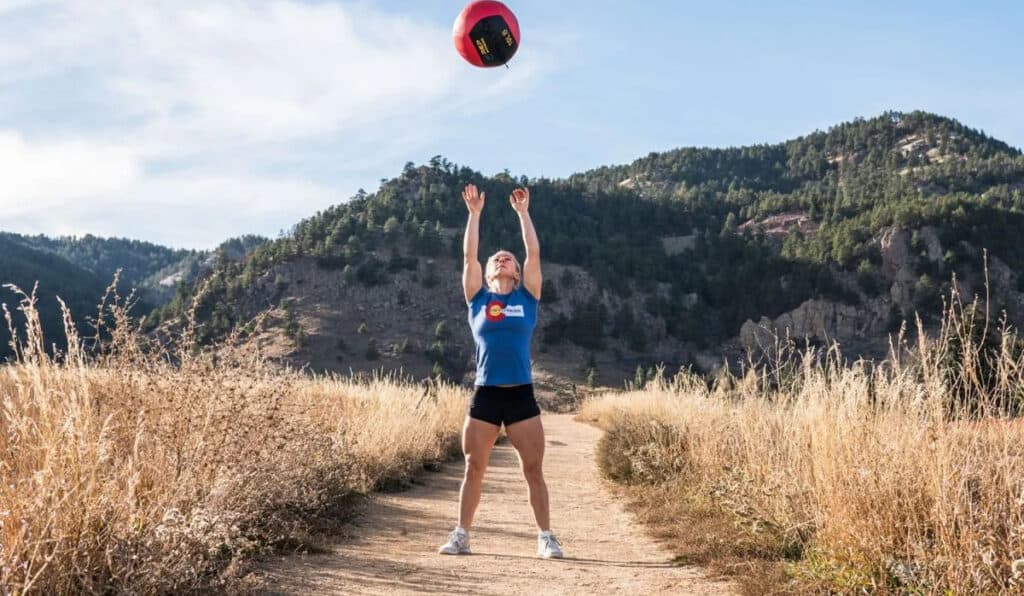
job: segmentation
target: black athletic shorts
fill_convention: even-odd
[[[477,386],[470,405],[469,412],[469,417],[500,426],[503,422],[506,426],[541,414],[540,409],[535,399],[532,383],[508,387],[492,386]]]

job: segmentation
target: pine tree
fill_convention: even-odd
[[[726,218],[721,231],[721,237],[728,237],[736,234],[737,230],[737,219],[734,212],[730,211]]]

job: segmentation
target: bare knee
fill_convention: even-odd
[[[487,465],[487,457],[471,454],[465,454],[465,474],[467,478],[478,478],[484,475]]]
[[[538,459],[534,461],[523,461],[521,466],[524,476],[530,484],[543,482],[542,460]]]

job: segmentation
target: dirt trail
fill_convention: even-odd
[[[443,556],[435,553],[456,520],[462,462],[445,464],[440,472],[425,474],[414,488],[399,493],[375,495],[352,527],[352,536],[332,545],[329,553],[280,557],[262,566],[268,594],[402,594],[425,593],[466,594],[733,594],[731,585],[706,579],[699,569],[674,565],[670,554],[645,535],[603,485],[593,458],[601,430],[573,421],[571,415],[544,414],[547,443],[545,473],[550,492],[553,526],[567,557],[561,561],[536,559],[536,530],[515,451],[509,444],[497,444],[491,458],[481,503],[471,533],[472,556]]]

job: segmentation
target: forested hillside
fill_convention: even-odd
[[[134,314],[141,316],[171,299],[177,291],[187,292],[187,284],[200,275],[211,270],[220,260],[239,260],[268,239],[259,236],[247,235],[225,241],[213,251],[177,250],[147,242],[120,238],[103,238],[92,236],[51,238],[43,235],[30,236],[0,231],[0,284],[15,284],[30,293],[35,282],[39,282],[39,311],[50,342],[62,340],[61,319],[55,297],[61,296],[71,309],[81,328],[87,316],[92,316],[105,288],[113,281],[115,273],[120,270],[119,290],[124,297],[136,291]],[[0,301],[8,304],[13,312],[18,298],[8,290],[2,290]],[[9,355],[9,333],[1,332],[0,360]]]
[[[1024,159],[1018,150],[947,118],[918,112],[854,121],[781,144],[723,149],[689,148],[649,155],[629,165],[598,168],[563,180],[531,179],[503,173],[490,177],[437,156],[424,166],[410,165],[372,194],[364,193],[297,224],[289,235],[261,247],[246,261],[225,264],[210,280],[201,313],[206,337],[219,336],[260,309],[301,299],[301,288],[286,288],[284,263],[312,259],[322,271],[338,271],[343,284],[365,288],[388,283],[401,271],[410,271],[422,285],[436,284],[442,259],[458,270],[465,210],[457,192],[469,181],[489,193],[481,230],[483,255],[502,247],[520,250],[517,225],[505,198],[516,185],[531,186],[531,211],[540,236],[544,261],[569,266],[562,279],[547,275],[544,300],[553,303],[573,285],[573,270],[592,279],[598,291],[575,297],[569,308],[552,308],[543,322],[542,342],[554,346],[566,341],[598,356],[608,350],[632,355],[632,361],[673,360],[680,364],[723,347],[741,348],[756,339],[751,323],[791,322],[807,335],[873,335],[861,346],[866,352],[917,310],[934,316],[955,272],[968,294],[979,288],[983,249],[988,249],[999,272],[999,303],[1020,318],[1020,275],[1005,265],[1021,262],[1024,246],[1017,233],[1024,223]],[[273,271],[278,283],[269,295],[252,300],[253,282]],[[181,299],[161,311],[165,320],[181,312]],[[291,314],[293,335],[300,326]]]
[[[1024,261],[1024,158],[1019,150],[948,118],[918,112],[859,119],[780,144],[721,149],[689,148],[651,154],[628,165],[602,167],[558,180],[501,174],[487,176],[437,156],[421,167],[411,163],[372,193],[363,193],[296,224],[284,238],[247,244],[241,259],[208,259],[212,272],[182,286],[175,297],[155,313],[154,322],[177,322],[201,285],[200,338],[207,341],[269,309],[278,309],[277,324],[296,362],[318,361],[325,368],[401,366],[420,358],[455,377],[466,371],[467,339],[451,331],[465,317],[459,299],[447,304],[433,318],[410,322],[381,320],[378,330],[364,323],[373,300],[394,299],[389,308],[401,309],[429,296],[433,306],[450,294],[456,297],[466,211],[458,192],[470,181],[488,192],[481,228],[481,256],[505,247],[521,253],[519,230],[506,196],[519,184],[531,187],[531,214],[540,237],[546,273],[538,359],[586,359],[582,369],[656,364],[713,366],[723,353],[736,354],[759,343],[763,331],[790,331],[821,342],[838,337],[856,352],[871,354],[886,348],[886,334],[916,312],[934,318],[955,274],[965,299],[983,290],[983,252],[987,249],[994,307],[1007,309],[1011,322],[1024,319],[1024,282],[1018,264]],[[372,335],[397,337],[388,352]],[[333,313],[329,323],[317,314],[327,309]],[[154,252],[148,262],[158,262],[165,253]]]
[[[96,306],[109,282],[105,282],[93,273],[75,265],[63,258],[54,254],[30,248],[6,235],[0,235],[0,284],[12,284],[31,295],[34,285],[38,282],[38,297],[41,322],[48,335],[48,342],[63,345],[62,320],[57,300],[58,295],[79,318],[79,327],[84,330],[85,316],[95,316]],[[15,325],[23,329],[24,319],[18,307],[21,298],[9,288],[1,288],[0,293],[0,303],[5,303]],[[11,355],[10,337],[5,324],[0,334],[0,363]]]

